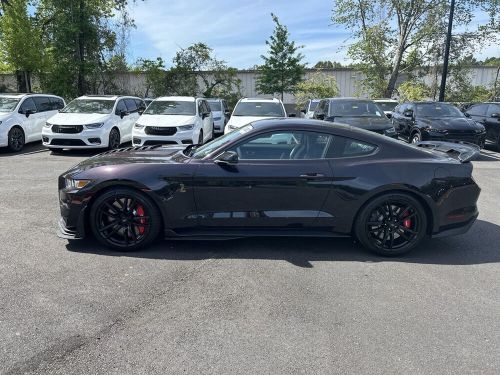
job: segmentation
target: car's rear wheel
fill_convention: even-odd
[[[414,198],[408,195],[402,194],[390,194],[378,197],[369,202],[362,210],[358,216],[355,226],[355,232],[356,236],[363,246],[372,251],[381,255],[390,256],[394,256],[404,254],[419,245],[426,235],[427,227],[427,220],[425,212],[421,204]]]
[[[120,188],[105,193],[97,198],[91,208],[90,217],[90,223],[92,231],[97,240],[108,247],[121,251],[132,251],[145,247],[155,240],[158,235],[160,228],[161,219],[159,211],[155,204],[145,195],[135,190],[124,188]]]
[[[115,128],[112,128],[110,132],[109,137],[108,148],[109,150],[116,149],[120,146],[120,135],[119,131]]]
[[[21,151],[24,146],[25,142],[25,136],[23,130],[19,127],[15,126],[9,131],[8,136],[8,149],[13,152],[17,152]]]

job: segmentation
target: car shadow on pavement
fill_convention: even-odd
[[[4,147],[0,148],[0,157],[26,155],[39,153],[48,151],[48,149],[42,145],[41,141],[37,142],[35,142],[26,144],[21,151],[17,152],[10,152],[10,150],[6,147]]]
[[[66,157],[79,157],[77,158],[86,157],[91,157],[107,151],[107,149],[103,148],[99,148],[97,149],[66,149],[62,151],[54,152],[52,150],[51,154],[54,155]],[[120,147],[121,148],[131,147],[131,142],[128,142],[121,144]]]
[[[347,238],[287,238],[279,237],[253,238],[234,240],[218,240],[206,241],[184,240],[178,241],[158,240],[150,247],[144,250],[135,252],[120,252],[112,251],[101,245],[93,239],[88,239],[81,241],[72,241],[67,244],[67,250],[74,252],[97,254],[105,256],[132,257],[165,260],[187,260],[192,261],[210,259],[243,259],[284,260],[299,267],[312,268],[314,262],[337,261],[372,262],[399,262],[444,265],[468,265],[500,262],[500,251],[498,245],[500,241],[500,226],[479,219],[467,234],[460,236],[427,240],[419,247],[407,255],[399,257],[381,257],[367,251],[351,239]]]

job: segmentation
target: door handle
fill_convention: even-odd
[[[317,178],[321,178],[325,177],[325,175],[320,173],[308,173],[304,174],[301,174],[300,177],[303,178],[312,179]]]

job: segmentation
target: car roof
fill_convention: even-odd
[[[189,96],[163,96],[155,99],[155,101],[178,101],[195,102],[197,98]]]
[[[243,98],[239,100],[241,101],[239,102],[270,102],[281,103],[281,100],[276,98]]]
[[[348,97],[335,97],[331,98],[326,98],[326,100],[333,101],[351,101],[368,102],[373,102],[373,100],[364,98]]]
[[[110,100],[116,100],[122,98],[130,98],[143,100],[140,98],[135,96],[123,95],[84,95],[77,98],[78,99],[91,99]]]
[[[41,96],[48,96],[60,98],[62,97],[53,94],[45,93],[0,93],[0,97],[17,98],[21,98],[29,96],[34,96],[32,97]]]
[[[377,99],[373,99],[374,102],[389,102],[398,103],[398,101],[394,99],[388,99],[381,98]]]

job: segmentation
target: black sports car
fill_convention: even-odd
[[[313,118],[316,119],[345,124],[382,134],[397,139],[398,135],[394,127],[389,119],[385,114],[383,109],[378,106],[374,101],[366,99],[350,98],[330,98],[321,100],[314,111]]]
[[[59,191],[61,214],[60,235],[71,240],[92,234],[102,243],[118,250],[134,250],[147,245],[160,233],[166,238],[234,238],[250,236],[355,236],[365,247],[381,254],[392,255],[404,253],[419,244],[424,237],[466,233],[478,215],[476,204],[480,190],[471,176],[472,164],[467,161],[478,151],[466,146],[442,143],[425,143],[418,147],[354,127],[304,119],[259,120],[202,146],[155,146],[133,147],[106,152],[84,161],[59,177]]]
[[[411,102],[398,105],[394,111],[392,118],[393,124],[400,137],[412,143],[417,143],[421,141],[433,140],[442,141],[461,141],[475,144],[484,148],[486,133],[484,126],[473,120],[467,117],[456,107],[448,103],[436,102]]]

